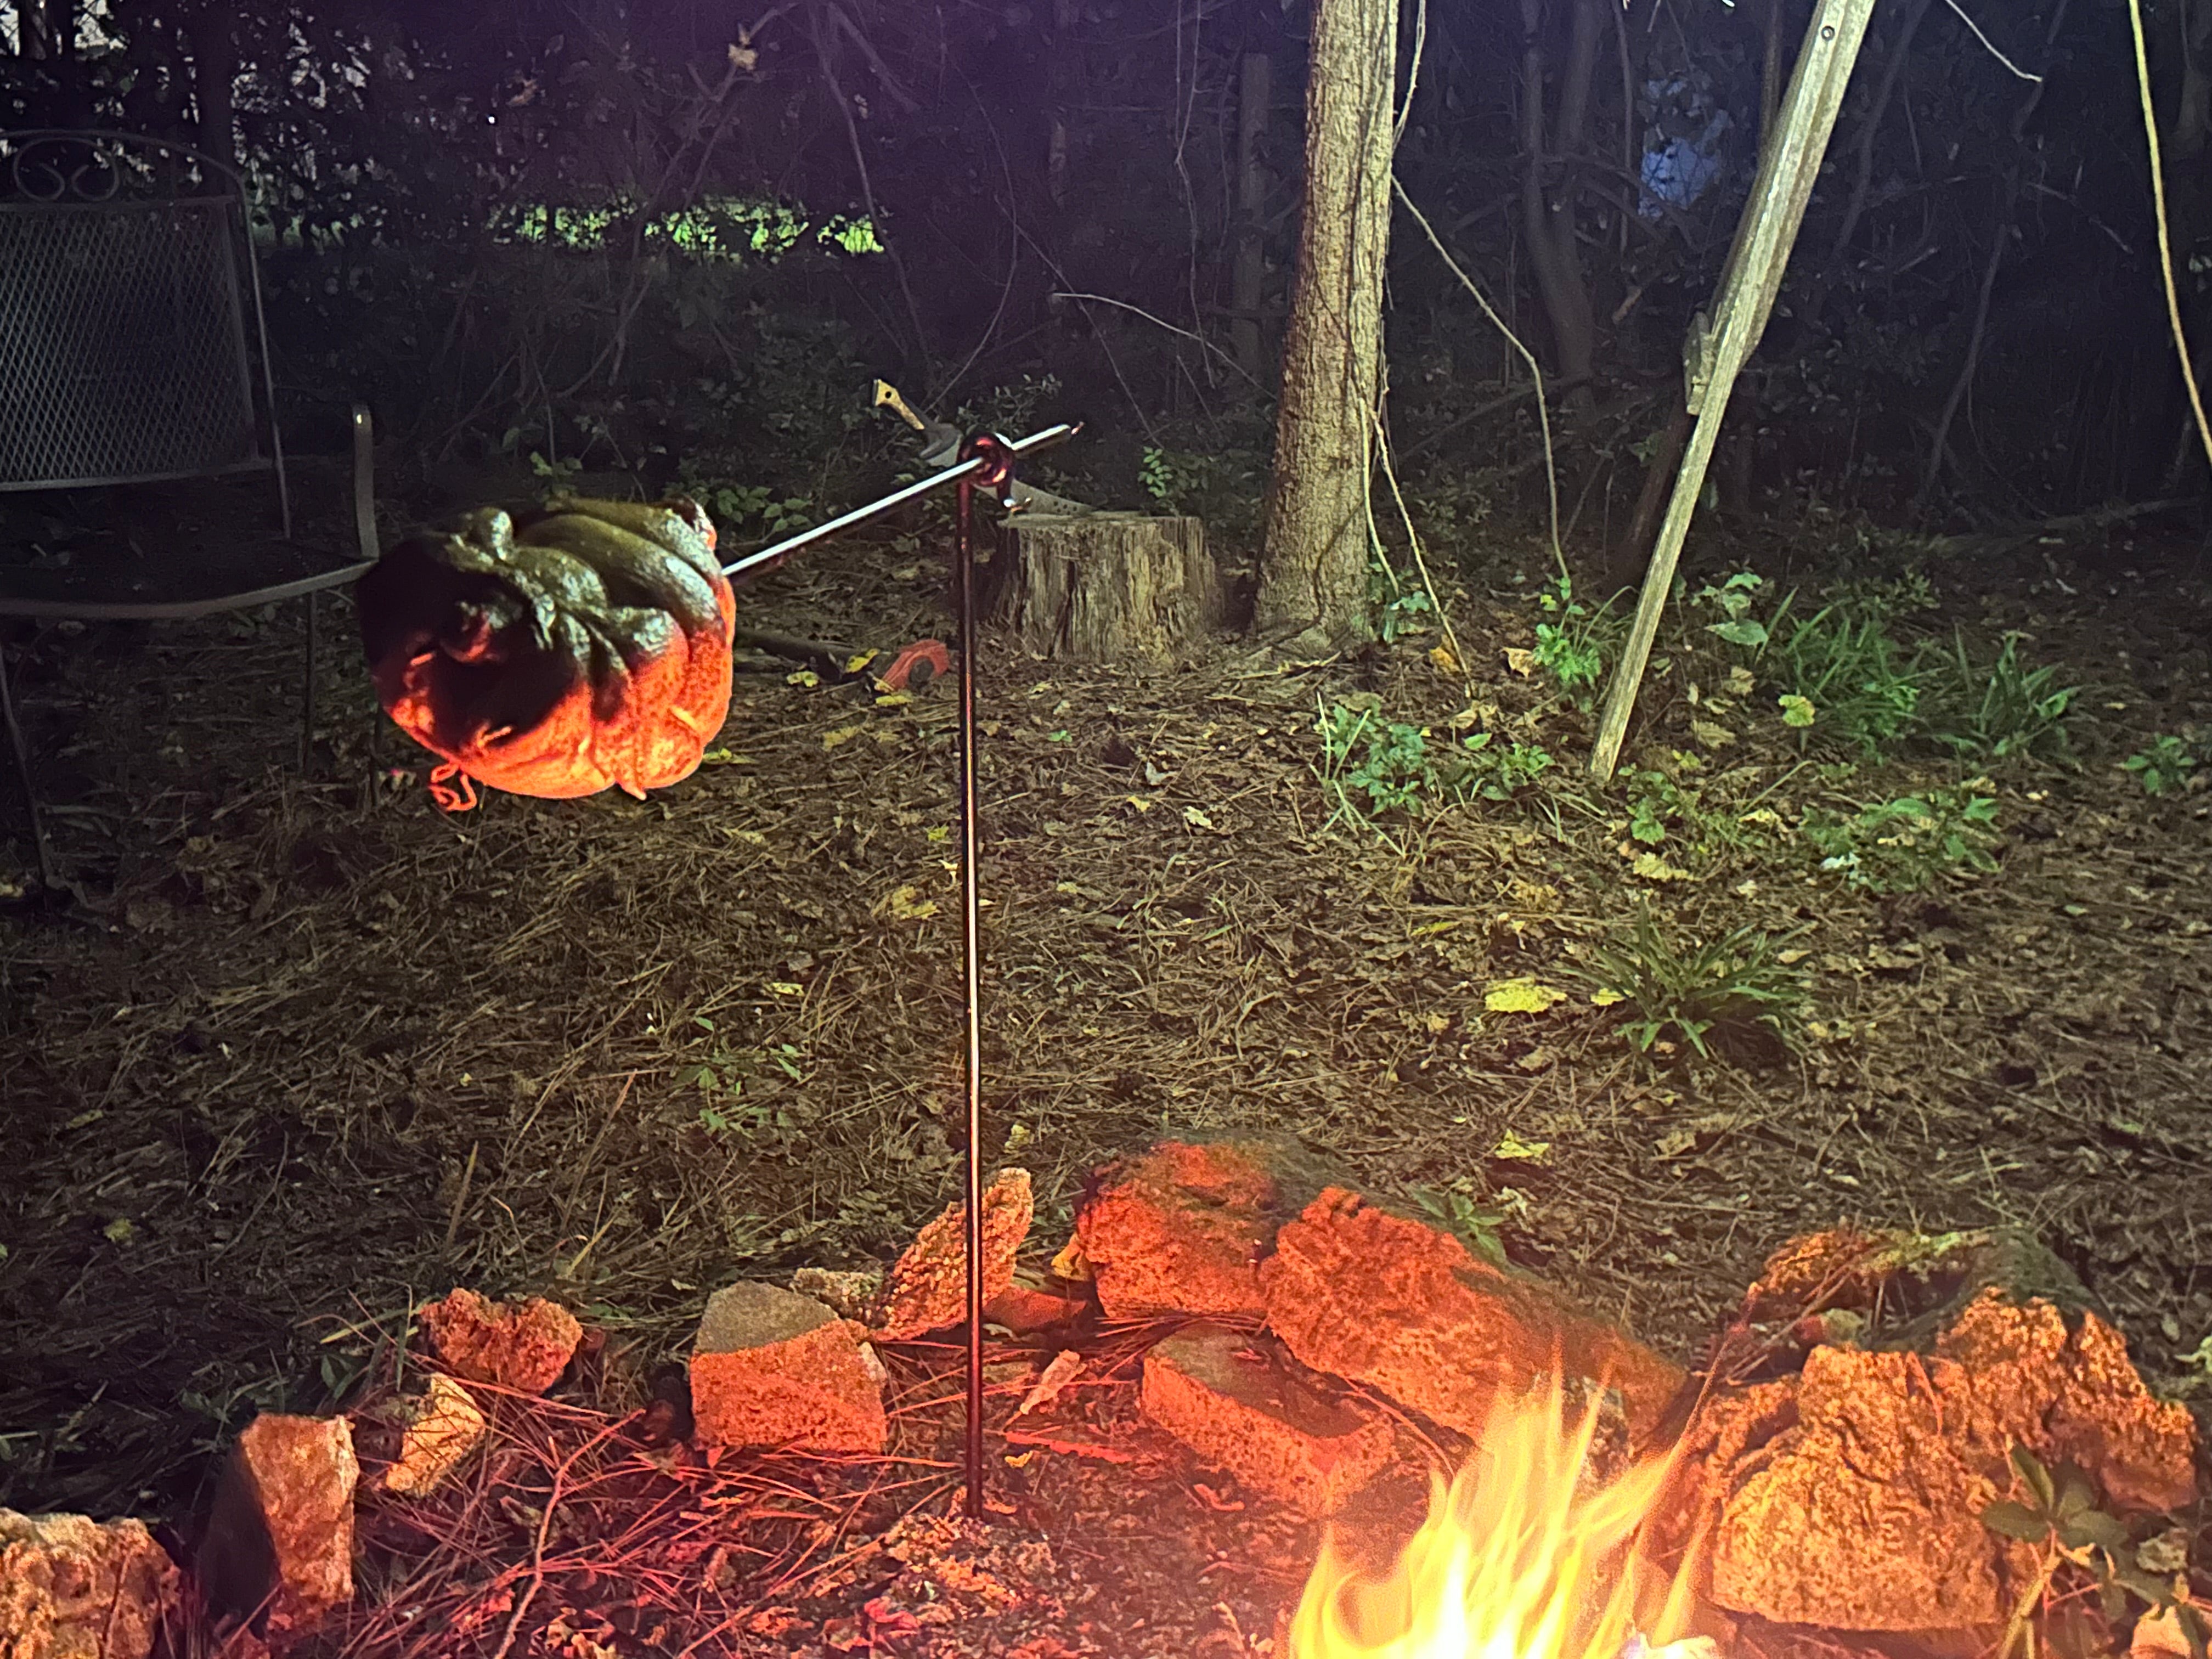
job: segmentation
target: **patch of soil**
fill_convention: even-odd
[[[712,764],[648,802],[502,798],[449,817],[422,790],[428,760],[383,720],[349,652],[326,672],[314,771],[289,771],[300,637],[293,611],[137,631],[45,629],[17,646],[20,692],[56,805],[57,847],[90,902],[0,919],[0,1504],[181,1515],[219,1445],[258,1405],[324,1410],[354,1396],[419,1303],[456,1285],[557,1297],[607,1328],[638,1376],[682,1349],[706,1293],[730,1279],[889,1257],[957,1191],[961,1011],[951,688],[893,705],[746,662]],[[1034,1170],[1048,1254],[1085,1171],[1167,1127],[1293,1130],[1380,1192],[1419,1189],[1504,1207],[1506,1249],[1692,1365],[1766,1253],[1786,1237],[1841,1223],[1938,1229],[2010,1222],[2039,1232],[2110,1307],[2153,1384],[2185,1385],[2185,1354],[2212,1331],[2211,964],[2207,796],[2150,801],[2113,762],[2207,708],[2205,617],[2151,580],[2045,586],[2042,549],[2024,568],[1957,574],[1977,629],[2039,621],[2038,652],[2097,688],[2077,725],[2080,769],[2027,765],[2001,775],[2000,870],[1884,899],[1850,891],[1790,836],[1668,854],[1686,879],[1632,878],[1624,801],[1588,783],[1580,718],[1498,664],[1531,642],[1532,608],[1500,592],[1455,608],[1491,728],[1559,758],[1533,793],[1369,827],[1341,812],[1314,772],[1316,699],[1371,690],[1396,719],[1443,724],[1468,699],[1413,639],[1364,659],[1285,671],[1226,653],[1200,670],[1151,677],[985,655],[981,673],[989,1157]],[[1799,935],[1818,1023],[1798,1051],[1654,1066],[1580,995],[1531,1015],[1485,1012],[1486,986],[1569,966],[1568,948],[1621,925],[1638,896],[1693,934],[1746,925]],[[895,543],[849,541],[741,595],[747,619],[781,632],[889,646],[946,629],[940,566]],[[1204,1515],[1161,1512],[1119,1477],[1066,1500],[1104,1530],[1054,1542],[1098,1585],[1100,1630],[1133,1616],[1101,1576],[1142,1537],[1183,1560],[1233,1560],[1176,1606],[1243,1574],[1276,1603],[1303,1577],[1246,1539],[1211,1555]],[[1712,798],[1796,813],[1821,775],[1773,721],[1705,759]],[[1659,761],[1692,744],[1688,658],[1656,682],[1637,742]],[[1905,793],[1941,768],[1863,768],[1853,790]],[[1145,1651],[1192,1651],[1194,1614]]]

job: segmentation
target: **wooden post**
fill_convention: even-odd
[[[1696,419],[1647,572],[1626,646],[1610,684],[1589,770],[1602,783],[1613,775],[1686,536],[1711,458],[1732,386],[1768,319],[1851,74],[1875,0],[1820,0],[1783,104],[1773,141],[1766,146],[1722,278],[1711,325],[1701,313],[1685,346],[1686,403]]]

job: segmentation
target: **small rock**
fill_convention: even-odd
[[[399,1401],[397,1415],[400,1434],[398,1455],[375,1483],[383,1491],[400,1496],[420,1497],[434,1490],[457,1468],[485,1433],[486,1420],[483,1411],[465,1388],[448,1376],[432,1374],[425,1395]]]
[[[1650,1435],[1683,1382],[1683,1372],[1620,1331],[1573,1308],[1560,1293],[1527,1275],[1502,1270],[1474,1255],[1456,1237],[1366,1204],[1341,1188],[1331,1188],[1282,1230],[1260,1276],[1267,1294],[1267,1323],[1296,1358],[1314,1370],[1373,1386],[1441,1425],[1473,1436],[1482,1432],[1500,1387],[1523,1389],[1563,1366],[1569,1379],[1599,1381],[1619,1393],[1632,1437],[1640,1443]]]
[[[1142,1154],[1101,1172],[1078,1212],[1076,1252],[1086,1262],[1105,1316],[1117,1322],[1181,1314],[1224,1318],[1260,1317],[1267,1306],[1257,1271],[1281,1224],[1295,1215],[1329,1182],[1327,1170],[1293,1138],[1278,1135],[1242,1135],[1208,1139],[1162,1140]]]
[[[691,1398],[697,1437],[708,1444],[880,1454],[888,1437],[881,1391],[885,1375],[859,1326],[807,1297],[765,1283],[739,1281],[710,1297],[699,1326],[690,1361]]]
[[[165,1552],[137,1518],[97,1523],[82,1516],[63,1514],[30,1516],[0,1508],[0,1654],[9,1659],[146,1659],[176,1597],[179,1574]]]
[[[359,1473],[348,1419],[263,1413],[241,1431],[219,1486],[198,1566],[212,1608],[245,1617],[266,1608],[265,1632],[273,1642],[314,1626],[325,1613],[350,1599],[355,1492]]]
[[[1390,1462],[1393,1433],[1385,1420],[1325,1400],[1294,1376],[1266,1339],[1209,1323],[1188,1327],[1152,1347],[1144,1361],[1140,1401],[1147,1419],[1191,1448],[1203,1461],[1230,1471],[1244,1486],[1318,1517],[1332,1514]]]
[[[924,1226],[893,1269],[874,1331],[885,1340],[902,1340],[963,1322],[966,1317],[965,1205],[957,1203]],[[1014,1258],[1026,1237],[1034,1212],[1030,1178],[1027,1170],[1012,1167],[1000,1171],[982,1196],[983,1257],[981,1276],[985,1302],[1006,1291],[1012,1281]]]
[[[531,1395],[543,1394],[560,1376],[573,1358],[583,1334],[580,1323],[567,1310],[538,1297],[520,1303],[491,1301],[470,1290],[457,1287],[445,1298],[422,1310],[435,1351],[449,1369],[460,1378]]]

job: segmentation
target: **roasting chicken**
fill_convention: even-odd
[[[478,509],[444,529],[395,545],[360,581],[356,592],[363,641],[380,702],[395,722],[445,763],[433,775],[433,791],[450,810],[474,804],[470,780],[509,793],[549,798],[575,798],[616,787],[636,797],[688,777],[727,715],[735,597],[714,556],[715,531],[706,514],[688,499],[643,504],[561,498],[540,512]]]

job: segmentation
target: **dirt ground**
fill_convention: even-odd
[[[356,1393],[420,1302],[454,1285],[556,1296],[605,1329],[629,1377],[681,1352],[706,1291],[734,1278],[888,1257],[955,1192],[961,1004],[950,688],[899,707],[747,661],[713,764],[649,801],[502,798],[449,817],[426,796],[423,757],[379,715],[339,618],[310,775],[293,771],[297,609],[155,629],[43,629],[11,652],[64,860],[86,901],[59,910],[21,897],[0,921],[0,1505],[182,1516],[197,1502],[213,1450],[257,1408],[326,1409]],[[1041,1255],[1058,1244],[1086,1170],[1164,1131],[1246,1126],[1295,1130],[1377,1192],[1448,1194],[1504,1208],[1507,1251],[1692,1364],[1767,1252],[1790,1235],[1845,1220],[1930,1230],[2017,1222],[2042,1234],[2109,1306],[2154,1387],[2212,1389],[2184,1358],[2212,1333],[2212,795],[2152,800],[2115,763],[2154,732],[2212,717],[2212,612],[2190,547],[2098,538],[1927,570],[1944,602],[1933,626],[2020,629],[2081,684],[2075,768],[2028,763],[2000,774],[2000,869],[1887,899],[1852,893],[1784,837],[1650,883],[1630,875],[1624,808],[1583,777],[1587,721],[1504,665],[1537,617],[1509,572],[1541,572],[1534,544],[1478,556],[1455,620],[1492,725],[1560,757],[1523,802],[1473,802],[1375,830],[1338,817],[1315,771],[1316,699],[1370,690],[1399,719],[1442,722],[1469,700],[1414,637],[1362,659],[1282,669],[1227,648],[1192,671],[1150,676],[986,654],[981,682],[989,1152],[1036,1173]],[[1485,1012],[1486,986],[1560,969],[1567,947],[1624,924],[1638,893],[1685,929],[1800,931],[1814,1022],[1798,1048],[1654,1065],[1580,996],[1535,1015]],[[920,538],[861,537],[799,562],[740,599],[764,627],[883,647],[947,629],[936,521]],[[1791,813],[1813,798],[1816,772],[1772,720],[1711,763],[1729,799]],[[1654,688],[1636,744],[1688,748],[1694,660],[1681,657]],[[1773,579],[1817,580],[1818,550],[1780,534],[1736,549]],[[1900,793],[1952,767],[1866,768],[1855,792]],[[1143,1523],[1168,1549],[1202,1537],[1164,1512]],[[1295,1565],[1248,1589],[1262,1607],[1295,1588]],[[1509,1137],[1549,1145],[1541,1160],[1495,1157]]]

